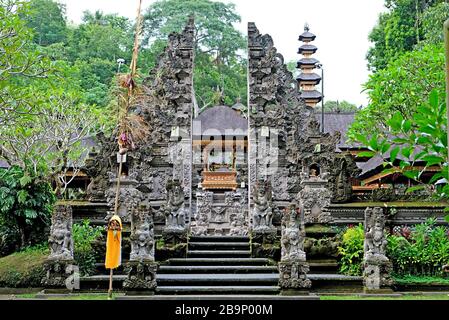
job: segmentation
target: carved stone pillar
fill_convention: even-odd
[[[309,266],[306,260],[306,254],[304,250],[305,231],[304,226],[304,209],[292,203],[286,210],[283,217],[282,222],[281,251],[281,260],[279,264],[280,276],[279,285],[283,291],[296,290],[303,290],[311,287],[311,280],[307,278],[307,274],[309,271]]]
[[[184,202],[185,201],[183,189],[179,180],[170,180],[167,185],[167,201],[163,209],[166,219],[166,224],[163,231],[163,237],[166,243],[174,245],[187,242],[188,227],[186,224],[187,211]]]
[[[385,216],[381,207],[376,207],[374,208],[367,208],[365,211],[365,223],[364,228],[365,232],[364,251],[364,259],[363,263],[364,269],[364,287],[367,292],[391,291],[390,286],[394,283],[390,275],[392,269],[392,265],[386,255],[386,248],[387,242],[385,232]]]
[[[156,287],[156,274],[158,266],[155,261],[154,254],[155,251],[153,214],[147,205],[140,205],[138,210],[133,211],[131,218],[132,223],[130,241],[131,239],[131,248],[130,259],[124,268],[128,278],[124,282],[123,286],[127,290],[127,294],[134,293],[138,293],[153,294]]]
[[[48,291],[56,290],[59,291],[71,291],[74,289],[79,289],[79,279],[78,268],[75,264],[74,257],[74,246],[72,234],[72,208],[69,206],[57,205],[54,210],[49,238],[48,242],[50,247],[50,254],[47,260],[44,264],[44,268],[46,271],[46,277],[41,281]]]

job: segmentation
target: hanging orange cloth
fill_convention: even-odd
[[[118,268],[121,264],[121,243],[122,225],[122,221],[118,215],[113,215],[109,221],[108,226],[106,246],[106,254],[105,265],[106,269],[114,269]]]

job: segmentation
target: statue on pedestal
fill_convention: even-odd
[[[376,207],[374,208],[367,208],[365,211],[365,222],[364,229],[365,233],[364,250],[364,282],[365,290],[371,291],[379,290],[387,288],[393,284],[390,274],[392,270],[392,265],[386,255],[386,247],[387,243],[385,231],[384,232],[386,219],[382,207]]]
[[[285,210],[282,222],[281,251],[281,260],[279,264],[280,275],[279,286],[285,290],[295,290],[309,288],[311,287],[311,281],[307,278],[307,274],[309,271],[309,266],[306,261],[306,255],[304,249],[305,232],[304,227],[304,208],[295,204],[292,204]]]

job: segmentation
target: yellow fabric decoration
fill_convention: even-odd
[[[121,264],[121,240],[122,226],[122,222],[119,216],[115,215],[109,220],[108,226],[106,246],[106,254],[105,265],[106,269],[114,269],[118,268]]]

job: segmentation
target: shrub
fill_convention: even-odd
[[[5,248],[18,246],[20,249],[40,243],[44,242],[48,237],[47,230],[56,197],[49,183],[44,181],[39,177],[17,166],[13,166],[8,169],[0,169],[0,226],[2,226],[2,234],[0,238],[4,239],[0,246]],[[18,231],[16,235],[12,232],[6,232],[7,229]],[[5,252],[6,255],[12,252]],[[8,241],[8,243],[3,243],[3,241]]]
[[[91,226],[89,220],[85,220],[80,224],[73,224],[74,253],[74,258],[76,262],[79,267],[81,275],[88,275],[92,274],[95,270],[95,265],[96,261],[95,256],[95,252],[93,247],[92,242],[96,240],[101,236],[103,228],[99,227],[95,227]]]
[[[400,234],[389,235],[388,238],[387,256],[392,260],[395,273],[399,275],[426,275],[433,276],[435,275],[442,276],[442,266],[449,262],[449,243],[448,228],[443,226],[435,226],[435,219],[428,219],[425,223],[419,224],[412,228],[409,237],[407,238]]]
[[[340,271],[341,273],[353,276],[358,276],[362,275],[362,265],[364,253],[364,229],[362,223],[357,226],[347,228],[344,232],[342,238],[341,246],[338,247],[338,251],[341,258],[340,261]]]
[[[0,287],[20,288],[33,287],[41,287],[41,281],[45,276],[45,272],[43,265],[49,253],[47,244],[42,244],[37,246],[27,248],[21,251],[2,258],[0,258]]]

